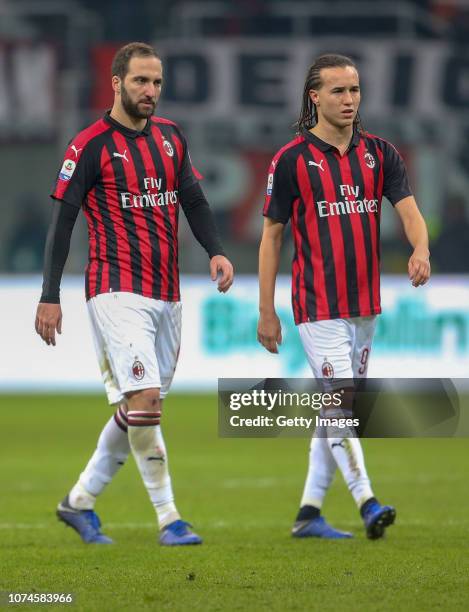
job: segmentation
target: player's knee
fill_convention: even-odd
[[[150,388],[141,390],[127,394],[127,406],[129,411],[138,410],[148,412],[155,412],[160,410],[160,388]]]

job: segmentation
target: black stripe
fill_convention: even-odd
[[[97,267],[96,286],[96,293],[98,294],[102,292],[102,268],[103,266],[101,256],[101,248],[100,239],[97,228],[98,224],[95,211],[89,209],[89,213],[92,223],[93,229],[96,245],[96,257],[98,268]],[[87,279],[89,284],[89,278]],[[88,258],[91,260],[91,257]],[[96,201],[96,194],[95,199]],[[87,276],[89,277],[89,274]]]
[[[89,243],[88,254],[88,263],[86,272],[85,277],[85,290],[86,300],[90,299],[90,286],[89,279],[90,275],[91,259],[91,233],[93,230],[95,238],[97,244],[98,242],[98,238],[96,230],[96,222],[90,210],[89,211],[88,197],[86,197],[85,202],[83,208],[89,215],[91,219],[92,228],[91,229],[87,218],[88,228],[88,239]],[[96,249],[96,257],[98,251]]]
[[[370,311],[374,311],[373,296],[373,258],[371,230],[368,214],[359,214],[362,226],[367,264],[369,299]],[[360,200],[365,196],[365,191],[364,178],[361,169],[356,147],[353,147],[349,154],[349,159],[353,181],[358,187],[361,195]]]
[[[170,217],[169,211],[167,206],[161,206],[160,209],[162,211],[163,215],[169,249],[168,264],[168,300],[174,299],[177,292],[177,287],[172,272],[174,261],[174,255],[173,250],[174,246],[174,242]],[[158,174],[158,178],[162,178],[161,188],[160,192],[165,192],[168,188],[168,182],[163,161],[152,133],[148,137],[147,141],[152,158],[152,161]]]
[[[121,208],[121,213],[127,235],[127,241],[130,247],[131,277],[132,275],[132,291],[142,295],[142,265],[137,232],[135,223],[133,217],[133,209],[130,207],[125,209]],[[121,191],[126,192],[131,192],[127,184],[123,163],[130,163],[118,157],[112,156],[117,144],[113,141],[107,142],[106,146],[114,172],[115,184],[112,188],[116,190],[118,198]],[[130,151],[132,141],[125,139],[127,151]],[[120,206],[119,200],[116,206]]]
[[[156,299],[161,299],[161,252],[158,235],[157,225],[154,216],[154,208],[150,206],[142,209],[149,234],[149,241],[151,249],[152,281],[152,297]],[[140,149],[136,145],[131,149],[131,154],[135,167],[136,173],[139,183],[139,188],[141,193],[145,193],[144,179],[146,176],[146,171],[144,161]]]
[[[316,298],[314,290],[314,271],[312,263],[312,248],[306,238],[308,235],[305,218],[306,212],[306,205],[300,195],[298,207],[297,220],[298,218],[297,226],[301,241],[301,249],[304,262],[304,272],[303,277],[306,294],[306,306],[308,318],[313,321],[316,320],[317,309]],[[303,319],[300,295],[300,289],[301,271],[299,268],[296,292],[296,296],[299,307],[299,312],[302,320]],[[313,201],[308,204],[314,206]]]
[[[345,262],[349,313],[359,313],[359,296],[357,266],[354,238],[351,221],[348,214],[341,214],[339,217],[341,227],[345,258]],[[326,157],[331,173],[334,186],[336,202],[343,202],[346,197],[340,193],[340,185],[346,184],[342,176],[338,160],[333,152],[327,152]]]
[[[325,200],[324,191],[321,175],[321,172],[317,166],[310,166],[306,163],[312,158],[311,155],[304,158],[308,173],[313,197],[312,205],[316,216],[320,244],[323,260],[326,293],[330,315],[334,315],[338,313],[337,289],[335,273],[335,266],[333,256],[333,250],[327,217],[320,217],[316,202],[318,201]],[[311,249],[315,248],[315,245],[309,244]],[[314,292],[314,286],[310,289]]]

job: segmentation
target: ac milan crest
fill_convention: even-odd
[[[375,167],[376,163],[374,156],[369,152],[367,151],[364,155],[365,164],[371,169]]]
[[[167,155],[171,157],[174,155],[174,151],[172,146],[169,141],[165,139],[163,142],[163,147]]]
[[[334,376],[334,370],[332,364],[327,360],[326,356],[322,365],[322,374],[323,378],[332,379]]]
[[[132,366],[132,371],[133,375],[136,380],[141,380],[143,379],[145,374],[145,370],[143,365],[139,360],[135,360]]]

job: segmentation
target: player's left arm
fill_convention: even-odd
[[[401,220],[407,238],[414,250],[408,262],[408,273],[413,286],[416,287],[423,285],[429,280],[431,272],[428,233],[425,221],[421,213],[413,196],[407,196],[395,204],[395,208]]]
[[[207,252],[210,259],[210,274],[212,281],[218,280],[218,292],[226,293],[232,285],[234,273],[232,264],[226,256],[219,237],[214,217],[212,212],[198,181],[203,177],[193,168],[186,139],[182,133],[177,128],[177,136],[183,145],[183,152],[178,174],[179,199],[192,232],[196,239]]]
[[[210,276],[213,281],[218,280],[218,291],[225,293],[229,290],[233,282],[234,273],[232,264],[226,256],[219,237],[213,214],[202,190],[198,182],[193,184],[180,190],[179,196],[182,207],[192,232],[194,236],[201,245],[207,252],[210,259]]]

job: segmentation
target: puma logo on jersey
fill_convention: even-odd
[[[121,154],[117,152],[113,152],[113,157],[117,157],[125,159],[127,162],[129,161],[126,155],[127,151],[128,150],[124,150],[124,152],[125,153]]]
[[[78,158],[78,154],[82,149],[83,148],[78,148],[78,149],[74,146],[76,145],[71,145],[71,149],[74,151],[76,158]]]
[[[321,161],[318,163],[317,163],[313,161],[308,161],[308,165],[312,166],[316,166],[320,168],[321,171],[324,171],[324,168],[322,166],[324,160],[322,158]]]

